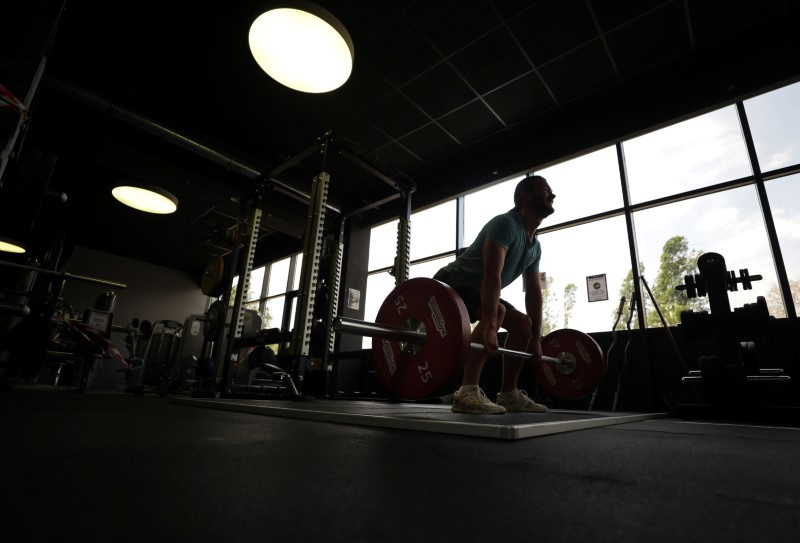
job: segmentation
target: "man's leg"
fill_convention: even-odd
[[[508,411],[541,412],[547,412],[547,407],[536,403],[528,397],[525,393],[518,390],[518,381],[523,364],[528,360],[519,357],[503,355],[503,373],[501,390],[497,398],[497,404],[502,406]],[[528,343],[530,339],[531,327],[530,317],[512,308],[507,311],[504,327],[508,332],[506,347],[513,350],[528,351]]]
[[[503,327],[507,330],[508,334],[506,341],[506,348],[513,350],[523,351],[527,352],[531,329],[531,321],[528,316],[513,308],[507,312]],[[501,389],[503,393],[510,392],[518,388],[518,379],[523,365],[526,359],[505,355],[503,357],[503,375]]]
[[[469,349],[465,363],[463,373],[462,385],[453,395],[452,411],[463,413],[487,413],[500,414],[505,413],[506,409],[490,401],[479,386],[481,373],[487,359],[487,354],[484,350]],[[482,319],[476,327],[471,336],[471,342],[481,343],[485,326]],[[497,321],[502,323],[506,308],[500,304],[497,310]]]

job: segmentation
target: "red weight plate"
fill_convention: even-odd
[[[591,337],[584,333],[573,329],[562,329],[549,333],[542,341],[542,354],[548,356],[561,359],[567,363],[562,366],[538,361],[534,365],[535,371],[539,384],[552,396],[563,399],[577,399],[592,393],[599,384],[605,372],[605,364],[604,355],[601,348]]]
[[[376,323],[390,326],[424,330],[427,340],[414,351],[402,342],[373,337],[373,358],[379,378],[390,393],[399,398],[413,400],[431,397],[441,390],[462,368],[469,345],[471,330],[466,308],[457,293],[449,286],[436,280],[428,278],[413,278],[396,287],[385,300],[377,314]]]

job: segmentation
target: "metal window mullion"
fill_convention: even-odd
[[[266,315],[266,301],[268,290],[269,281],[271,274],[272,263],[265,267],[264,277],[262,281],[262,286],[260,294],[258,310],[261,315]]]
[[[297,254],[290,256],[290,261],[285,291],[286,292],[293,290],[293,285],[294,275],[296,271],[297,259]]]
[[[767,232],[768,240],[777,274],[781,293],[786,310],[787,317],[793,319],[797,317],[789,281],[769,201],[755,148],[749,123],[742,101],[736,103],[743,136],[745,141],[755,180],[755,184],[764,222]]]
[[[458,254],[462,249],[466,247],[465,242],[465,197],[462,195],[456,199],[456,237],[455,242],[456,254]]]
[[[632,273],[633,293],[631,294],[635,299],[637,315],[640,329],[646,329],[646,321],[644,310],[643,298],[640,286],[640,274],[638,248],[633,217],[633,213],[630,202],[630,194],[624,150],[622,142],[617,142],[616,147],[622,192],[624,215],[625,219]]]

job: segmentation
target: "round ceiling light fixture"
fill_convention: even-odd
[[[256,18],[250,27],[249,42],[251,53],[260,67],[272,78],[291,89],[309,93],[323,93],[337,89],[346,82],[352,71],[354,52],[352,40],[344,25],[327,10],[309,2],[287,2],[295,7],[280,7],[266,11]]]
[[[159,214],[169,214],[175,212],[177,208],[178,201],[176,197],[170,193],[157,187],[148,187],[128,185],[123,185],[112,188],[112,194],[115,199],[128,206],[145,212]]]
[[[25,253],[26,249],[25,245],[21,242],[17,240],[2,236],[0,236],[0,252],[5,252],[19,254]]]

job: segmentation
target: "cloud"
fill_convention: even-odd
[[[739,219],[739,209],[730,206],[711,209],[703,214],[694,224],[694,229],[702,231],[714,231],[718,232],[722,230],[734,228]]]
[[[792,214],[785,209],[781,208],[773,208],[773,218],[779,238],[783,239],[800,240],[800,218]]]

